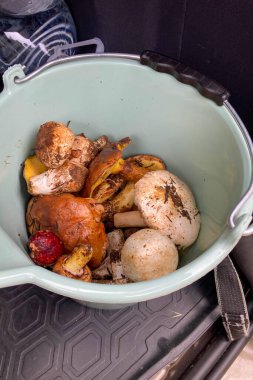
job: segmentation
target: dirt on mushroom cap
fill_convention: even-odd
[[[66,160],[70,156],[73,142],[74,142],[75,136],[74,134],[65,124],[52,121],[49,121],[41,126],[37,134],[36,139],[36,144],[35,148],[37,156],[44,165],[49,168],[55,168],[61,166]]]
[[[182,247],[186,247],[192,244],[196,239],[198,235],[200,227],[200,215],[196,205],[194,197],[188,186],[175,175],[165,170],[146,173],[143,178],[136,183],[135,188],[135,202],[145,221],[149,227],[163,231],[166,235],[172,239],[175,244]]]

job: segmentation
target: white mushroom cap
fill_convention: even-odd
[[[147,172],[135,185],[135,202],[147,225],[151,228],[157,229],[165,233],[177,246],[186,247],[192,244],[196,239],[198,235],[200,227],[200,216],[192,193],[186,184],[173,174],[165,170]]]
[[[148,229],[142,229],[131,235],[125,242],[121,252],[121,258],[123,269],[123,273],[126,277],[135,282],[155,279],[172,272],[176,270],[178,263],[178,252],[173,242],[166,235],[159,231],[146,228]]]

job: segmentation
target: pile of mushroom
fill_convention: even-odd
[[[25,160],[23,173],[27,184],[27,189],[31,196],[26,213],[26,221],[30,238],[28,244],[30,256],[36,264],[52,269],[55,273],[83,281],[111,284],[121,284],[158,278],[176,270],[179,259],[179,251],[193,244],[197,238],[200,227],[200,216],[192,193],[186,184],[176,176],[168,171],[163,161],[159,158],[151,155],[141,154],[123,159],[123,150],[131,143],[131,139],[127,137],[113,143],[104,135],[93,141],[83,134],[75,136],[68,125],[51,121],[41,126],[36,137],[35,148],[35,155],[29,157]]]

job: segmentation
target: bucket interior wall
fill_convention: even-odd
[[[25,223],[25,207],[28,199],[25,183],[22,177],[22,163],[27,155],[33,152],[35,135],[41,123],[51,120],[66,122],[70,120],[70,125],[75,133],[83,133],[92,138],[105,134],[114,139],[130,136],[133,141],[130,147],[125,150],[125,156],[140,153],[149,153],[159,156],[166,162],[168,170],[176,174],[189,185],[195,195],[202,219],[201,231],[197,242],[182,255],[181,265],[188,263],[211,245],[223,232],[227,222],[227,217],[249,185],[250,159],[243,138],[236,127],[233,119],[227,110],[202,97],[194,88],[181,84],[168,74],[160,74],[133,61],[124,59],[102,58],[79,61],[58,65],[21,84],[13,84],[0,98],[1,137],[0,144],[0,160],[1,164],[0,179],[0,225],[5,230],[24,252],[27,238]]]

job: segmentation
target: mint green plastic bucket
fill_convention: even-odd
[[[4,75],[4,90],[0,96],[1,139],[0,144],[0,238],[1,245],[0,288],[26,283],[32,283],[49,290],[94,306],[116,308],[166,295],[194,282],[218,265],[234,247],[243,234],[251,234],[250,220],[253,208],[252,185],[252,147],[250,139],[242,123],[227,101],[221,107],[200,95],[195,88],[182,84],[168,74],[160,73],[140,64],[139,57],[122,55],[89,55],[69,58],[49,64],[26,78],[20,66],[11,67]],[[92,139],[106,133],[114,139],[130,136],[133,142],[124,154],[147,153],[157,155],[164,159],[169,170],[183,179],[193,191],[201,212],[202,224],[198,240],[181,256],[179,269],[171,274],[152,281],[123,285],[105,285],[81,282],[55,274],[32,263],[26,251],[27,234],[25,223],[25,208],[27,200],[26,186],[22,177],[22,163],[33,148],[35,136],[40,125],[49,120],[65,122],[71,120],[71,127],[75,133],[83,132]]]

